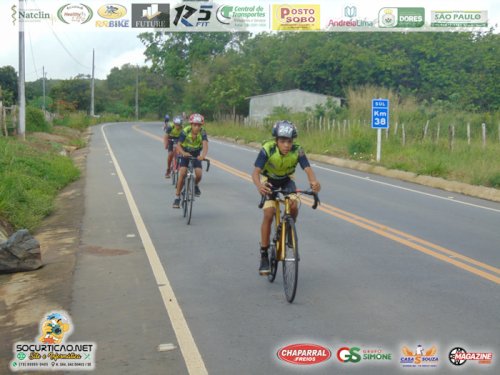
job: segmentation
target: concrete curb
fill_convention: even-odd
[[[500,202],[500,190],[498,189],[481,186],[472,185],[455,181],[451,181],[436,177],[422,175],[418,175],[414,173],[391,169],[384,167],[362,162],[315,154],[308,154],[308,159],[341,167],[379,175],[440,189],[447,191],[466,195],[491,201]],[[226,137],[214,137],[214,138],[251,147],[257,149],[261,149],[261,144],[255,142],[245,143],[243,140]]]

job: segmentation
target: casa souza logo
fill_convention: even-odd
[[[456,366],[460,366],[464,365],[468,361],[479,361],[476,363],[483,364],[491,364],[493,359],[493,352],[467,352],[464,348],[458,347],[454,347],[449,353],[448,359],[452,364]]]
[[[437,349],[434,345],[429,349],[426,350],[423,346],[419,344],[416,348],[416,351],[414,352],[406,346],[403,346],[402,351],[403,356],[400,359],[400,364],[405,368],[433,368],[437,367],[439,361],[439,357],[437,355]]]
[[[59,8],[57,13],[58,19],[64,23],[69,24],[84,24],[88,22],[92,19],[93,15],[92,9],[88,6],[80,3],[81,4],[67,4]]]
[[[327,361],[331,356],[331,351],[323,346],[314,344],[293,344],[282,348],[278,350],[277,357],[282,361],[296,365],[309,365],[318,364]]]

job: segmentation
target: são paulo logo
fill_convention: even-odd
[[[320,345],[312,344],[292,344],[279,349],[277,353],[277,357],[281,360],[291,364],[300,365],[309,365],[318,364],[322,362],[327,361],[331,356],[331,351],[325,347]]]

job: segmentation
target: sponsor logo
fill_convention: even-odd
[[[488,11],[431,11],[431,27],[488,27]]]
[[[310,30],[320,30],[320,4],[315,4],[313,5],[309,4],[303,5],[299,4],[287,5],[279,5],[273,4],[273,30]]]
[[[101,6],[98,10],[97,12],[100,17],[107,19],[118,19],[123,17],[127,14],[127,10],[124,6],[117,4],[106,4],[108,5]]]
[[[259,27],[267,26],[267,15],[264,6],[244,6],[222,5],[216,10],[216,18],[218,22],[224,25],[232,25],[236,27],[250,27],[261,26]]]
[[[403,356],[400,359],[400,363],[402,367],[411,368],[433,368],[437,367],[439,361],[439,357],[437,355],[437,348],[434,344],[430,349],[426,349],[420,344],[416,346],[416,351],[414,352],[406,346],[403,346],[402,351]]]
[[[132,4],[132,28],[170,28],[170,4],[148,3],[142,4]]]
[[[356,347],[351,347],[353,348],[345,347],[341,347],[337,352],[337,358],[340,362],[345,363],[351,362],[353,363],[357,363],[361,361],[361,356],[359,353],[361,349],[362,348]]]
[[[331,356],[331,351],[328,349],[322,346],[314,344],[293,344],[282,348],[278,350],[277,355],[280,360],[293,364],[298,365],[309,365],[318,364],[322,362],[327,361]]]
[[[392,353],[387,352],[382,349],[363,349],[361,353],[362,355],[362,361],[391,361],[392,359]]]
[[[123,6],[118,4],[107,4],[99,8],[97,12],[100,17],[107,19],[108,20],[96,20],[95,24],[97,28],[98,27],[113,28],[119,28],[130,27],[130,20],[126,19],[119,19],[124,17],[127,13],[127,9]]]
[[[213,4],[202,4],[197,8],[193,6],[189,5],[183,5],[175,8],[175,17],[173,23],[177,27],[179,23],[187,27],[205,27],[209,26],[212,14],[213,8]]]
[[[358,13],[356,6],[346,6],[344,9],[344,16],[350,19],[330,19],[326,27],[329,29],[340,27],[373,27],[374,23],[371,21],[356,18]]]
[[[84,24],[88,22],[92,19],[93,15],[92,9],[88,6],[80,3],[81,4],[67,4],[59,8],[57,15],[59,19],[64,23],[69,24]]]
[[[479,361],[476,363],[483,364],[492,364],[493,354],[492,352],[467,352],[464,348],[458,347],[454,347],[449,353],[448,358],[451,363],[456,366],[460,366],[464,364],[469,360],[474,361]]]
[[[382,28],[419,28],[424,26],[425,20],[425,8],[382,8],[379,12],[379,20],[378,25]]]
[[[93,370],[95,367],[95,360],[96,344],[91,342],[67,342],[66,340],[73,331],[73,325],[69,315],[63,311],[52,311],[40,322],[40,334],[33,342],[16,342],[13,349],[14,353],[14,357],[10,364],[10,369],[14,371],[43,370],[47,371],[52,370],[67,371],[74,370]]]
[[[20,22],[40,22],[43,20],[47,20],[52,18],[50,14],[39,9],[38,8],[34,9],[25,9],[22,11],[17,12],[16,5],[11,6],[12,13],[11,16],[13,25],[15,25],[17,20]]]

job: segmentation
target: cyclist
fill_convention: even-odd
[[[281,188],[289,190],[296,190],[296,186],[294,180],[294,173],[298,163],[305,172],[312,190],[317,193],[321,188],[320,184],[317,180],[314,172],[311,167],[302,147],[293,141],[297,136],[297,131],[295,125],[286,120],[276,122],[273,127],[272,132],[273,139],[264,143],[260,151],[254,164],[255,168],[252,174],[252,179],[260,194],[268,196],[265,203],[263,207],[263,220],[261,226],[261,246],[260,250],[261,258],[259,272],[262,275],[267,275],[270,271],[268,252],[270,241],[271,226],[275,213],[275,203],[268,195],[271,193],[271,188]],[[297,195],[291,195],[291,214],[295,220],[298,214]]]
[[[174,151],[174,144],[176,144],[180,135],[182,131],[182,127],[183,121],[181,116],[176,116],[173,120],[173,125],[168,125],[165,132],[167,148],[168,152],[167,163],[167,170],[164,178],[170,178],[171,173],[171,169],[170,169],[175,152]]]
[[[169,125],[170,119],[170,117],[167,113],[164,118],[164,122],[163,129],[165,133],[163,138],[164,148],[167,149],[168,147],[168,138],[166,132]]]
[[[180,163],[179,176],[176,189],[176,196],[173,204],[173,208],[180,208],[180,195],[186,174],[189,161],[188,157],[192,156],[198,159],[194,161],[195,175],[195,195],[200,197],[201,193],[199,186],[202,176],[202,168],[201,161],[205,159],[208,151],[208,140],[206,132],[202,126],[204,125],[204,118],[201,114],[195,113],[190,115],[189,119],[190,125],[184,128],[179,137],[177,145],[177,153],[181,155]]]

